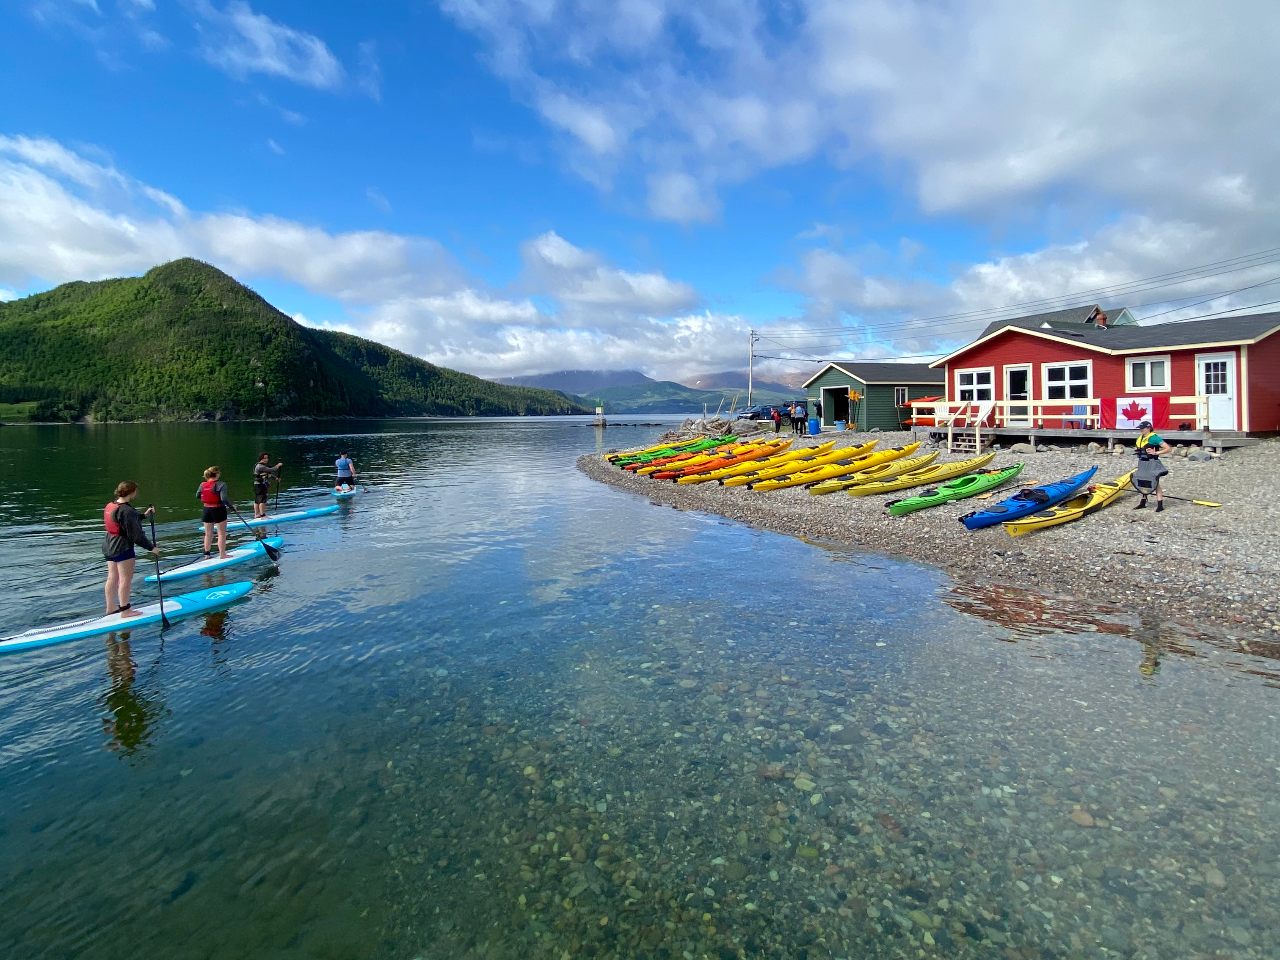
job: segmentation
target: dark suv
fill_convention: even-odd
[[[736,419],[761,420],[772,420],[773,412],[776,408],[785,420],[789,415],[789,404],[763,404],[750,407],[737,415]],[[797,401],[797,419],[807,419],[807,407],[805,403]]]

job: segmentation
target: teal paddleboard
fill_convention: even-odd
[[[29,631],[0,640],[0,654],[22,651],[61,643],[120,630],[128,630],[162,621],[159,601],[135,608],[136,616],[126,618],[117,613]],[[164,613],[171,621],[225,607],[248,594],[254,585],[249,582],[238,582],[227,585],[164,598]]]
[[[266,552],[263,544],[279,550],[283,542],[281,537],[264,537],[263,540],[244,545],[229,551],[227,558],[212,557],[163,571],[160,576],[164,582],[187,578],[222,569],[265,556]],[[154,583],[158,579],[153,573],[145,578],[146,583]]]
[[[338,512],[339,508],[338,504],[331,504],[326,506],[248,520],[230,519],[227,524],[228,530],[261,527],[281,523],[291,522],[318,517]],[[201,522],[196,528],[202,532],[205,526]]]

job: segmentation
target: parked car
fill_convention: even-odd
[[[738,414],[735,419],[758,420],[771,420],[775,405],[765,404],[750,406]]]

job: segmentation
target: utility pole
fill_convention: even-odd
[[[753,380],[754,350],[754,344],[756,341],[754,330],[749,328],[749,357],[748,380],[748,390],[747,405],[749,409],[752,404]]]

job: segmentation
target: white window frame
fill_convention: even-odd
[[[955,370],[955,394],[957,402],[987,402],[995,400],[995,381],[994,374],[996,369],[992,366],[976,368],[964,368]],[[986,398],[977,398],[977,391],[983,388],[978,385],[976,374],[986,373],[990,379],[986,389],[990,392],[990,396]],[[963,374],[975,374],[974,381],[972,387],[962,388],[959,380]],[[970,389],[975,393],[974,397],[967,401],[961,396],[962,389]]]
[[[905,386],[894,386],[895,396],[895,406],[900,408],[908,405],[910,401],[909,392],[909,388]]]
[[[1041,364],[1042,377],[1043,401],[1047,403],[1077,405],[1081,400],[1093,399],[1093,373],[1092,360],[1086,359]],[[1087,367],[1086,392],[1085,397],[1074,398],[1070,396],[1070,387],[1072,382],[1069,378],[1062,382],[1066,389],[1067,396],[1060,399],[1051,397],[1050,391],[1049,370],[1060,368],[1069,368],[1075,366],[1083,366]]]
[[[1150,392],[1155,393],[1171,393],[1172,368],[1171,355],[1148,355],[1137,357],[1127,357],[1125,361],[1125,375],[1126,393],[1131,394]],[[1166,385],[1158,387],[1150,385],[1150,364],[1154,361],[1164,361]],[[1139,364],[1146,366],[1147,371],[1144,379],[1148,381],[1146,386],[1138,387],[1133,384],[1132,367]]]

